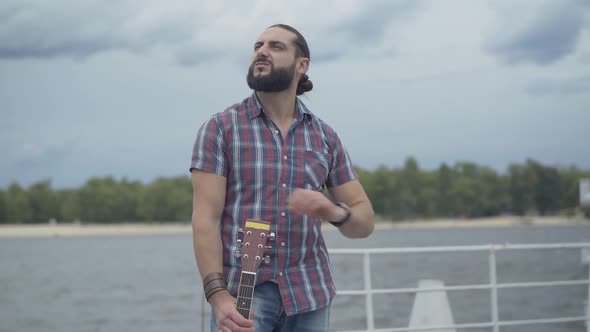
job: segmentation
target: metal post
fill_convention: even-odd
[[[363,264],[364,282],[364,286],[366,297],[366,309],[367,317],[366,319],[368,332],[373,332],[375,327],[374,326],[374,317],[373,306],[372,287],[371,277],[370,258],[370,252],[365,252],[363,256]]]
[[[206,301],[204,293],[203,293],[201,299],[202,297],[201,304],[201,331],[206,331],[208,319],[207,321],[206,317],[206,313],[205,306],[209,304]]]
[[[491,286],[491,317],[493,325],[493,332],[499,332],[499,324],[498,301],[497,274],[496,267],[496,260],[495,249],[492,245],[491,249],[490,247],[489,260],[490,282]]]
[[[582,264],[588,264],[589,273],[588,275],[588,279],[590,282],[590,248],[586,247],[588,248],[582,248],[581,251],[581,260]],[[590,284],[588,284],[588,290],[586,306],[585,314],[586,316],[586,332],[590,332]]]

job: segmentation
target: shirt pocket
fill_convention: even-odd
[[[329,171],[329,156],[327,153],[320,151],[304,150],[304,161],[305,185],[305,189],[309,189],[318,191],[322,191],[323,186],[326,182],[328,177]]]

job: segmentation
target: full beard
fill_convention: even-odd
[[[292,66],[284,68],[276,68],[272,65],[270,65],[270,73],[266,75],[255,77],[253,72],[255,64],[252,64],[249,68],[247,76],[247,82],[249,87],[255,91],[264,92],[279,92],[287,90],[290,86],[293,80],[295,72],[295,62]]]

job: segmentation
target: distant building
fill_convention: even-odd
[[[580,195],[580,205],[583,207],[590,207],[590,178],[585,178],[587,179],[580,179],[579,185]]]

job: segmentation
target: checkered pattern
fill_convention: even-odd
[[[223,266],[230,293],[236,296],[241,268],[239,260],[233,255],[238,237],[238,230],[248,218],[271,221],[271,231],[277,235],[269,253],[272,262],[262,265],[258,271],[257,284],[273,279],[278,283],[285,310],[288,315],[314,310],[326,306],[335,295],[335,288],[332,280],[327,250],[321,232],[321,220],[289,212],[287,207],[289,194],[296,188],[302,188],[322,191],[324,186],[338,186],[356,178],[349,156],[334,130],[308,110],[301,100],[297,99],[296,118],[284,140],[276,125],[266,116],[255,94],[208,119],[199,130],[194,145],[190,170],[198,169],[224,176],[227,180],[225,207],[221,219],[221,233],[223,244]]]

